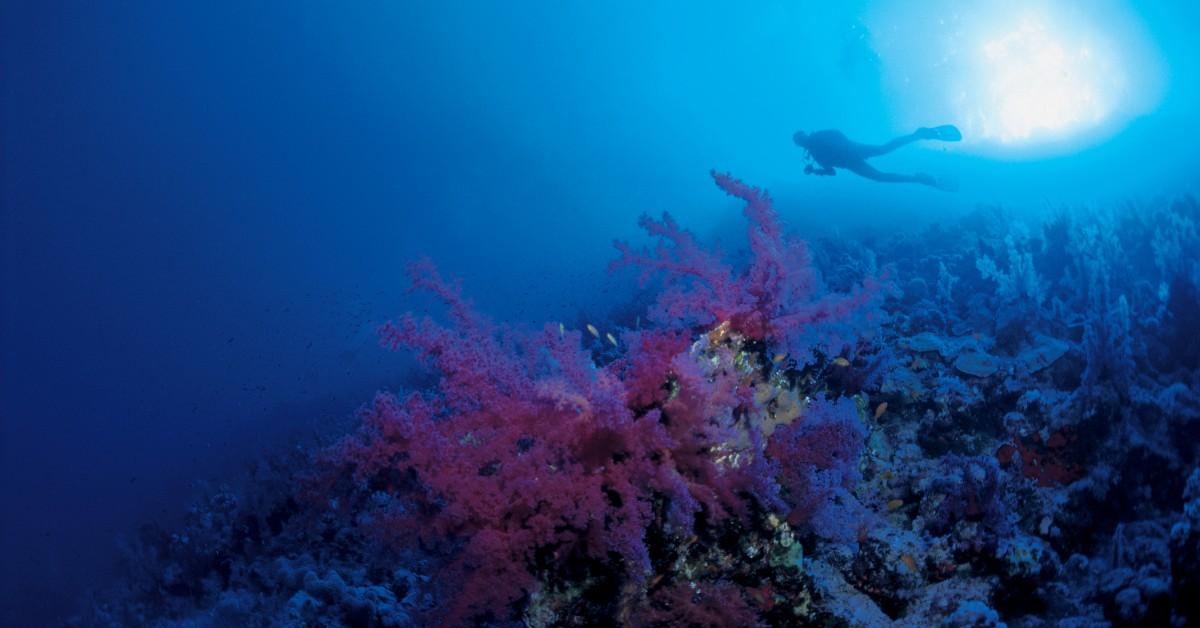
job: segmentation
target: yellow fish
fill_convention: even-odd
[[[846,367],[850,365],[850,363],[845,357],[839,357],[832,361],[836,365],[842,367]]]
[[[608,341],[614,346],[618,346],[618,343],[614,336],[610,333],[606,333],[605,335]]]
[[[887,511],[894,511],[898,509],[904,505],[904,501],[900,499],[893,499],[887,503]]]
[[[782,362],[786,357],[786,353],[776,353],[772,359],[773,363],[778,364]]]
[[[887,409],[889,403],[885,402],[881,402],[876,408],[874,412],[874,418],[877,419],[881,417]]]
[[[596,327],[589,323],[586,326],[586,328],[594,337],[599,338],[599,333]]]
[[[558,325],[558,329],[561,338],[565,333],[565,329],[564,324],[560,322]]]

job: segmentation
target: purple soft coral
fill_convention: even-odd
[[[776,511],[802,510],[811,516],[852,478],[863,437],[853,402],[814,401],[805,417],[776,431],[774,444],[744,418],[757,404],[730,346],[720,341],[728,334],[773,341],[802,328],[809,330],[862,308],[878,289],[872,282],[853,294],[823,297],[804,243],[785,238],[766,194],[714,172],[719,186],[746,201],[754,263],[744,273],[734,274],[669,219],[642,223],[665,241],[654,254],[638,255],[622,244],[618,264],[640,264],[650,272],[665,271],[672,282],[659,297],[654,328],[622,333],[624,355],[601,369],[582,348],[581,334],[552,327],[529,331],[498,324],[477,313],[455,285],[444,280],[427,259],[409,267],[414,287],[430,292],[447,305],[449,325],[409,314],[381,328],[381,342],[392,350],[407,347],[440,375],[436,391],[401,398],[381,393],[363,413],[363,428],[329,453],[333,463],[356,479],[361,493],[372,494],[361,520],[398,547],[418,538],[427,545],[454,548],[442,577],[456,589],[445,621],[456,623],[491,613],[501,614],[572,556],[603,565],[631,582],[643,581],[654,568],[646,542],[648,532],[687,538],[702,511],[710,522],[751,515],[753,504]],[[705,343],[693,343],[695,326],[722,322]],[[720,460],[732,443],[737,443],[739,464]],[[780,478],[793,505],[784,502]]]
[[[752,260],[748,268],[737,274],[717,256],[700,248],[692,234],[682,229],[666,213],[659,222],[644,216],[640,224],[661,242],[652,250],[636,251],[626,243],[614,243],[622,255],[610,267],[640,266],[642,283],[659,271],[666,276],[666,283],[650,315],[653,322],[666,327],[705,327],[729,320],[732,331],[774,343],[778,349],[790,352],[801,362],[806,361],[814,348],[836,353],[855,340],[877,314],[870,305],[884,287],[875,277],[866,277],[859,288],[847,294],[824,294],[805,242],[785,235],[768,193],[725,174],[712,171],[712,178],[723,191],[744,201]]]
[[[698,379],[680,383],[681,393],[665,405],[672,417],[670,429],[655,408],[636,416],[627,405],[627,389],[614,371],[594,367],[576,331],[562,334],[556,329],[528,332],[496,324],[474,312],[455,287],[441,279],[428,262],[412,266],[413,283],[438,295],[448,305],[452,327],[408,315],[381,328],[382,343],[392,348],[410,347],[441,374],[436,395],[401,398],[382,393],[364,413],[364,428],[333,451],[333,459],[353,470],[355,478],[415,504],[407,509],[381,508],[371,514],[371,524],[386,539],[403,540],[414,535],[430,543],[456,539],[464,545],[445,575],[461,584],[450,614],[456,620],[503,608],[534,588],[534,562],[540,549],[555,548],[555,556],[581,553],[603,562],[619,556],[621,571],[637,581],[651,568],[644,536],[653,519],[652,500],[657,494],[671,506],[668,516],[679,533],[687,534],[701,503],[715,511],[731,511],[736,475],[721,476],[711,460],[699,454],[721,434],[695,442],[683,437],[705,427],[707,417],[727,413],[735,399]],[[665,344],[633,345],[632,350],[649,349],[651,359],[668,359],[679,340],[664,337]],[[415,477],[419,490],[379,479],[398,476]],[[643,376],[683,369],[684,361],[649,369]]]
[[[813,400],[801,419],[775,432],[766,451],[781,467],[780,480],[792,509],[789,518],[793,523],[801,524],[839,520],[839,525],[820,526],[831,530],[838,529],[856,534],[858,525],[865,522],[858,517],[862,510],[845,491],[853,487],[858,478],[858,462],[862,452],[866,433],[854,401],[847,399],[832,401],[818,398]],[[822,512],[832,506],[836,511]]]

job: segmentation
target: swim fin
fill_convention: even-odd
[[[959,129],[953,125],[944,125],[935,127],[928,128],[929,134],[929,139],[933,139],[950,142],[962,141],[962,135]]]

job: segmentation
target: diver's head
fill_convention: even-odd
[[[793,140],[796,145],[802,147],[806,147],[808,136],[805,132],[801,131],[796,131],[793,136]]]

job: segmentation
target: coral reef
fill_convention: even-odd
[[[1001,626],[1188,625],[1200,618],[1200,471],[1196,470],[1200,419],[1200,205],[1188,198],[1095,212],[1062,212],[1041,226],[1018,223],[996,208],[981,208],[958,223],[865,243],[835,240],[806,243],[785,232],[766,192],[714,171],[715,184],[742,203],[750,252],[743,265],[729,264],[668,216],[641,222],[655,242],[647,249],[618,242],[614,272],[634,269],[654,299],[637,325],[626,325],[598,351],[583,333],[554,324],[528,330],[484,317],[426,259],[409,266],[412,283],[444,304],[443,319],[407,314],[380,329],[383,345],[415,353],[435,377],[428,389],[379,395],[361,411],[361,427],[308,459],[287,461],[239,490],[213,491],[175,532],[146,529],[130,547],[130,576],[79,623],[165,625],[690,625]]]

